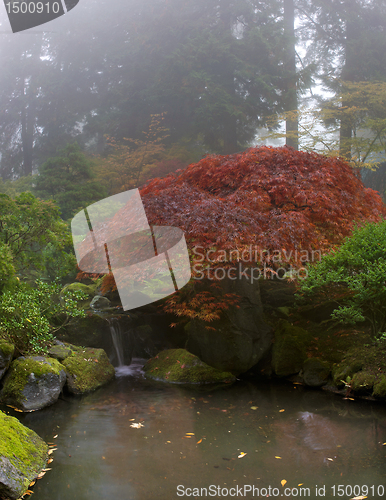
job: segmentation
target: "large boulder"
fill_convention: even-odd
[[[208,365],[195,356],[184,349],[169,349],[161,352],[155,357],[147,361],[144,367],[146,377],[161,381],[172,383],[188,384],[229,383],[237,380],[231,373],[218,370]]]
[[[4,380],[4,386],[1,395],[2,400],[6,403],[13,405],[25,412],[39,410],[56,402],[62,390],[66,380],[66,375],[64,367],[56,359],[39,356],[33,357],[20,357],[13,361],[7,374]]]
[[[36,479],[41,470],[45,468],[48,457],[48,445],[33,431],[23,426],[16,418],[8,416],[0,411],[0,498],[5,498],[15,500],[21,497],[27,490],[31,482]]]
[[[15,348],[13,344],[7,343],[9,342],[0,341],[0,379],[1,379],[9,367],[11,363],[14,353]]]
[[[265,323],[259,288],[259,281],[255,281],[252,285],[244,276],[237,280],[225,279],[220,282],[223,293],[236,293],[240,298],[238,305],[240,307],[232,306],[223,312],[220,319],[206,323],[201,320],[193,319],[187,327],[188,337],[186,348],[206,363],[222,371],[228,371],[237,375],[245,372],[258,363],[269,350],[273,338],[271,328]]]
[[[89,314],[83,318],[74,318],[64,329],[60,330],[56,336],[59,340],[73,344],[97,348],[105,348],[106,344],[111,345],[111,339],[108,320],[95,314]]]
[[[74,394],[81,394],[93,391],[111,380],[115,375],[115,371],[103,349],[79,348],[72,346],[73,353],[62,361],[65,368],[67,376],[67,387],[70,392]]]

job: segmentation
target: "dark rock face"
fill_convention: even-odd
[[[260,293],[263,306],[268,309],[283,307],[292,307],[295,302],[295,287],[294,283],[278,279],[266,279],[259,281],[260,285]]]
[[[4,342],[0,342],[0,379],[1,379],[10,366],[13,357],[14,351],[14,346],[11,344]]]
[[[66,327],[65,331],[60,332],[57,336],[60,340],[72,344],[84,346],[90,348],[101,348],[107,353],[111,361],[114,365],[118,365],[111,329],[119,329],[118,333],[122,338],[124,364],[130,364],[133,353],[134,346],[132,320],[130,316],[126,315],[119,316],[119,320],[113,316],[100,316],[96,314],[91,314],[83,318],[78,318]]]
[[[4,380],[4,387],[1,396],[3,401],[13,405],[25,412],[39,410],[56,402],[61,392],[66,381],[66,375],[64,367],[56,360],[52,358],[46,358],[39,356],[33,357],[20,357],[13,362]]]
[[[186,348],[207,364],[223,371],[228,371],[234,374],[244,373],[257,363],[269,350],[273,338],[271,329],[264,321],[262,304],[260,297],[259,280],[252,284],[245,278],[234,280],[227,279],[221,281],[221,286],[224,293],[234,293],[240,296],[239,308],[232,306],[222,314],[222,318],[206,324],[200,320],[191,320],[189,327]],[[209,330],[204,327],[211,326]]]
[[[306,347],[310,339],[310,334],[302,328],[295,326],[284,320],[280,320],[278,326],[275,330],[275,341],[272,352],[272,366],[274,371],[277,376],[282,377],[288,376],[294,374],[299,373],[307,356],[306,353]]]
[[[317,358],[309,358],[304,362],[303,367],[303,379],[305,384],[311,387],[320,387],[326,384],[328,380],[330,373],[330,367],[327,362]]]
[[[16,418],[8,416],[0,411],[0,432],[1,436],[0,453],[0,497],[15,500],[21,497],[27,490],[29,485],[46,465],[48,457],[48,446],[36,433],[22,425]]]

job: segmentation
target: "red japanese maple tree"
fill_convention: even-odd
[[[259,147],[249,149],[242,153],[226,156],[209,156],[183,170],[161,179],[154,179],[140,191],[150,224],[165,226],[176,226],[184,230],[189,247],[198,246],[220,250],[242,249],[252,245],[271,251],[285,249],[288,255],[291,250],[307,250],[318,249],[325,251],[342,242],[343,238],[349,235],[354,225],[370,221],[377,221],[386,215],[386,208],[377,192],[365,187],[348,163],[340,159],[327,157],[314,153],[307,153],[288,148]]]
[[[302,254],[294,251],[312,252],[319,249],[322,253],[341,243],[344,238],[350,234],[355,224],[362,224],[368,221],[377,221],[386,216],[386,208],[377,192],[365,187],[359,177],[346,161],[313,153],[300,152],[288,147],[260,147],[248,149],[244,152],[227,156],[212,155],[166,177],[154,179],[141,189],[141,196],[150,225],[179,227],[184,231],[188,246],[195,258],[194,247],[202,247],[201,255],[210,250],[210,266],[226,251],[230,252],[248,250],[252,246],[264,251],[268,256],[277,251],[293,256],[286,261],[297,264]],[[233,295],[214,298],[208,291],[197,293],[197,289],[188,299],[181,299],[175,294],[169,299],[166,309],[180,315],[202,318],[208,320],[217,318],[219,311],[236,302]],[[112,220],[117,225],[131,216],[129,206],[124,215],[124,209]],[[114,285],[112,275],[106,277],[104,290]]]

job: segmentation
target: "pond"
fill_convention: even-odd
[[[386,486],[386,406],[377,403],[345,400],[331,393],[306,389],[300,385],[238,381],[235,385],[197,389],[146,381],[141,371],[144,360],[135,359],[131,366],[117,369],[117,377],[113,382],[93,393],[79,398],[66,395],[54,405],[39,412],[17,415],[22,423],[33,429],[46,441],[57,445],[50,471],[35,484],[33,499],[38,500],[104,500],[109,499],[132,500],[168,500],[180,498],[261,498],[269,496],[344,498],[367,495],[371,498],[383,498]]]

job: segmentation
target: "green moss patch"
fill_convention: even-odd
[[[156,357],[151,359],[145,364],[144,369],[146,377],[161,381],[172,383],[187,384],[203,384],[225,382],[232,382],[237,379],[230,373],[218,370],[210,366],[203,362],[196,356],[183,349],[171,349],[160,352]]]
[[[34,480],[42,469],[46,466],[48,455],[48,446],[36,433],[22,425],[16,418],[8,416],[1,412],[0,413],[0,497],[18,498],[28,489],[28,485]]]
[[[51,357],[57,359],[58,361],[62,361],[72,354],[72,351],[70,347],[63,345],[55,345],[50,348],[48,352]]]
[[[375,343],[370,344],[356,345],[348,350],[343,360],[333,367],[333,377],[334,383],[338,386],[349,385],[354,391],[367,393],[379,397],[386,397],[386,345]]]
[[[94,390],[111,380],[115,376],[115,371],[103,349],[96,349],[88,348],[82,349],[80,348],[75,351],[63,361],[67,375],[67,386],[70,392],[77,394],[83,394]]]
[[[280,320],[275,330],[275,337],[272,354],[272,367],[277,376],[282,377],[297,373],[301,370],[304,362],[307,357],[306,351],[311,339],[309,332],[298,326],[292,324],[285,320]]]
[[[4,357],[12,357],[14,353],[15,349],[15,346],[12,344],[8,342],[4,342],[0,341],[0,353],[2,353]]]

